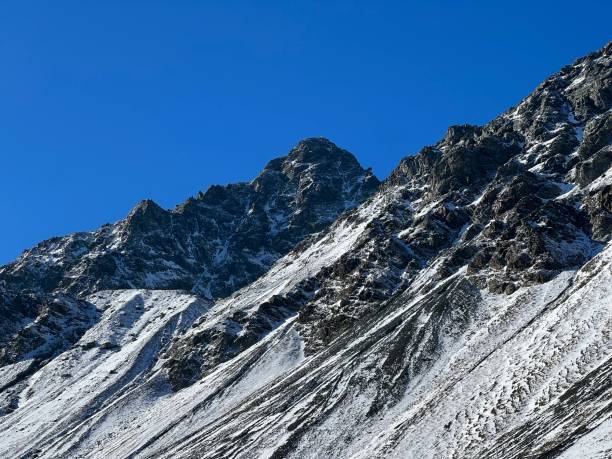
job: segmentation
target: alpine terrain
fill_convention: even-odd
[[[124,220],[87,232],[46,240],[0,269],[0,458],[611,458],[612,446],[612,43],[553,74],[517,105],[484,126],[451,126],[439,142],[403,159],[382,184],[349,153],[323,138],[304,139],[286,156],[271,161],[253,182],[213,187],[169,211],[146,199],[136,206]]]

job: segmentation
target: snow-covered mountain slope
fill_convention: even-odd
[[[612,249],[608,249],[575,275],[565,272],[544,285],[520,288],[511,295],[493,294],[474,289],[460,272],[422,295],[410,290],[393,301],[385,311],[342,336],[327,349],[309,359],[272,386],[259,391],[240,406],[164,448],[162,457],[255,457],[273,453],[285,457],[530,457],[565,449],[577,437],[592,430],[612,414],[611,359],[612,292],[610,288]],[[607,437],[592,452],[600,451],[602,458],[612,447],[612,438]],[[159,456],[159,450],[142,455]]]
[[[107,405],[124,392],[138,386],[154,367],[160,356],[160,352],[167,347],[168,343],[184,332],[210,307],[210,303],[191,295],[172,291],[150,290],[119,290],[99,292],[88,298],[88,302],[94,305],[101,318],[96,325],[89,329],[73,347],[59,355],[28,379],[17,381],[11,388],[2,393],[4,403],[11,406],[1,419],[3,431],[6,427],[11,431],[10,440],[18,445],[26,444],[30,449],[33,437],[44,441],[48,439],[51,432],[65,432]],[[22,362],[0,368],[3,380],[7,380],[18,371]],[[23,452],[7,444],[9,450],[3,452],[2,456],[9,454],[18,458]]]
[[[177,332],[176,316],[187,316],[187,308],[194,307],[193,297],[161,292],[127,291],[101,294],[96,301],[108,310],[107,318],[73,349],[53,361],[27,388],[32,394],[18,410],[0,420],[3,452],[16,456],[38,450],[41,457],[265,457],[269,454],[291,457],[529,457],[557,448],[560,452],[585,433],[601,437],[589,442],[589,457],[605,457],[612,447],[612,437],[596,432],[612,413],[612,342],[609,335],[612,324],[612,247],[608,247],[577,273],[566,271],[545,284],[520,288],[510,295],[475,289],[462,270],[440,284],[425,273],[415,286],[393,300],[385,310],[344,334],[325,350],[306,358],[294,318],[288,320],[267,337],[188,388],[174,393],[162,367],[152,367],[147,378],[142,377],[152,362],[159,337]],[[138,307],[144,296],[143,310],[159,302],[133,329],[141,331],[129,340],[115,340],[122,347],[114,352],[95,349],[96,356],[83,367],[83,356],[92,339],[109,340],[109,324]],[[177,309],[165,320],[158,315],[171,304]],[[188,325],[197,313],[193,309],[183,324]],[[68,377],[79,381],[67,385]]]
[[[2,411],[0,418],[0,457],[173,457],[314,457],[422,457],[441,458],[612,457],[612,245],[612,48],[611,44],[552,75],[521,103],[484,126],[452,126],[440,142],[404,160],[369,200],[341,215],[322,232],[302,231],[303,240],[271,266],[225,298],[210,301],[176,290],[107,290],[74,299],[57,290],[46,320],[36,322],[37,337],[44,334],[57,317],[77,317],[70,340],[50,327],[58,345],[34,361],[27,331],[11,335],[14,350],[0,368]],[[317,177],[312,177],[306,189],[317,188]],[[327,203],[313,209],[322,213]]]

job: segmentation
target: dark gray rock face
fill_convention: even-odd
[[[69,346],[80,338],[89,327],[95,323],[99,315],[94,306],[86,301],[80,301],[61,294],[55,294],[41,297],[31,294],[19,296],[17,304],[13,304],[11,308],[3,303],[1,311],[3,317],[9,319],[4,322],[5,326],[27,322],[26,327],[10,330],[2,330],[5,333],[0,351],[0,366],[16,363],[23,359],[32,357],[39,361],[49,358]],[[28,318],[33,316],[37,318],[30,323]],[[20,313],[20,317],[15,317],[16,310]]]
[[[50,239],[27,251],[16,261],[0,269],[0,306],[6,318],[0,339],[5,342],[26,324],[39,319],[38,306],[32,306],[31,296],[37,298],[39,304],[52,301],[56,292],[79,298],[100,290],[134,288],[189,290],[208,298],[224,297],[260,276],[279,258],[290,250],[307,235],[323,230],[343,212],[358,205],[376,191],[379,182],[371,172],[362,168],[353,155],[323,138],[312,138],[300,142],[287,156],[270,161],[259,176],[252,182],[213,187],[169,211],[150,200],[141,201],[125,219],[113,225],[106,225],[95,231]]]

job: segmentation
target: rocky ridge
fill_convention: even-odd
[[[0,418],[1,451],[14,456],[69,457],[503,457],[609,457],[612,407],[611,275],[612,110],[612,48],[611,44],[552,75],[521,103],[484,126],[453,126],[439,143],[403,160],[378,191],[356,208],[339,216],[325,231],[308,235],[264,274],[224,298],[205,304],[182,292],[161,293],[142,290],[100,292],[85,299],[100,315],[76,347],[49,361],[36,375],[3,391],[7,414]],[[1,382],[24,369],[22,361],[0,367]],[[90,342],[109,342],[107,347],[88,348]],[[123,339],[110,340],[117,326]],[[77,375],[86,358],[90,369]],[[177,327],[176,317],[189,316]],[[57,400],[64,390],[68,401]]]
[[[195,329],[173,347],[168,365],[177,388],[194,381],[217,364],[245,350],[289,316],[299,314],[296,326],[305,340],[307,353],[318,351],[363,317],[385,307],[385,301],[411,284],[425,266],[436,264],[436,279],[443,280],[465,265],[471,282],[490,291],[510,294],[520,287],[549,281],[562,271],[582,266],[609,241],[612,234],[610,178],[606,175],[611,163],[610,108],[612,104],[610,58],[610,47],[583,59],[546,80],[525,100],[485,126],[451,126],[441,142],[401,161],[373,199],[338,220],[326,234],[304,242],[290,255],[308,267],[317,266],[318,271],[301,270],[300,282],[263,300],[258,296],[251,305],[247,290],[221,304],[241,305],[235,310],[230,308],[214,321],[202,317],[202,330]],[[325,239],[340,242],[347,227],[358,237],[348,251],[316,255],[326,262],[321,266],[310,261],[312,246]],[[589,181],[581,171],[591,167],[595,158],[603,158]],[[274,270],[257,282],[273,282]],[[593,186],[594,174],[601,178]]]
[[[70,330],[61,327],[40,329],[49,305],[56,309],[70,309],[72,303],[100,290],[138,288],[188,290],[208,299],[223,297],[265,273],[273,263],[309,234],[323,230],[343,212],[358,205],[375,191],[379,183],[370,171],[362,168],[352,154],[321,137],[303,140],[286,156],[270,161],[253,182],[211,187],[168,212],[149,199],[139,203],[124,220],[92,232],[77,233],[48,240],[27,251],[14,262],[0,269],[0,313],[7,318],[0,330],[0,363],[12,363],[40,347],[41,359],[51,353],[60,351],[77,340],[87,327]]]

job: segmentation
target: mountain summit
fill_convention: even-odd
[[[169,212],[150,201],[140,203],[125,220],[99,230],[46,241],[0,271],[0,292],[5,320],[0,331],[0,455],[9,457],[218,458],[411,458],[609,458],[612,454],[612,314],[612,43],[550,76],[519,104],[483,126],[453,125],[439,142],[403,159],[382,185],[347,152],[325,139],[305,139],[285,157],[271,161],[252,183],[213,187]]]
[[[50,239],[27,251],[15,262],[3,268],[0,276],[23,290],[44,291],[60,290],[80,295],[111,288],[154,288],[191,290],[210,298],[225,296],[265,272],[277,258],[283,255],[308,234],[322,230],[344,211],[359,204],[376,190],[379,182],[370,171],[365,171],[351,154],[324,138],[303,140],[286,156],[271,161],[254,181],[223,186],[213,186],[170,211],[164,210],[151,200],[144,200],[133,209],[125,220],[90,233],[76,233],[67,237]]]
[[[71,312],[70,305],[92,293],[107,289],[175,289],[191,291],[206,299],[224,297],[265,273],[276,260],[288,252],[307,235],[323,230],[343,212],[358,205],[375,192],[380,183],[371,172],[363,169],[351,153],[322,138],[302,140],[287,156],[272,160],[253,182],[211,187],[172,210],[165,210],[150,199],[138,203],[125,219],[92,232],[77,233],[48,240],[27,251],[14,262],[0,269],[0,311],[6,319],[0,339],[0,344],[13,348],[11,352],[0,350],[0,361],[13,361],[26,355],[38,358],[61,350],[83,332],[88,326],[69,327],[66,334],[65,325],[41,329],[39,323],[45,319],[40,313],[45,304],[60,304]],[[36,339],[16,340],[14,333],[35,334]]]

